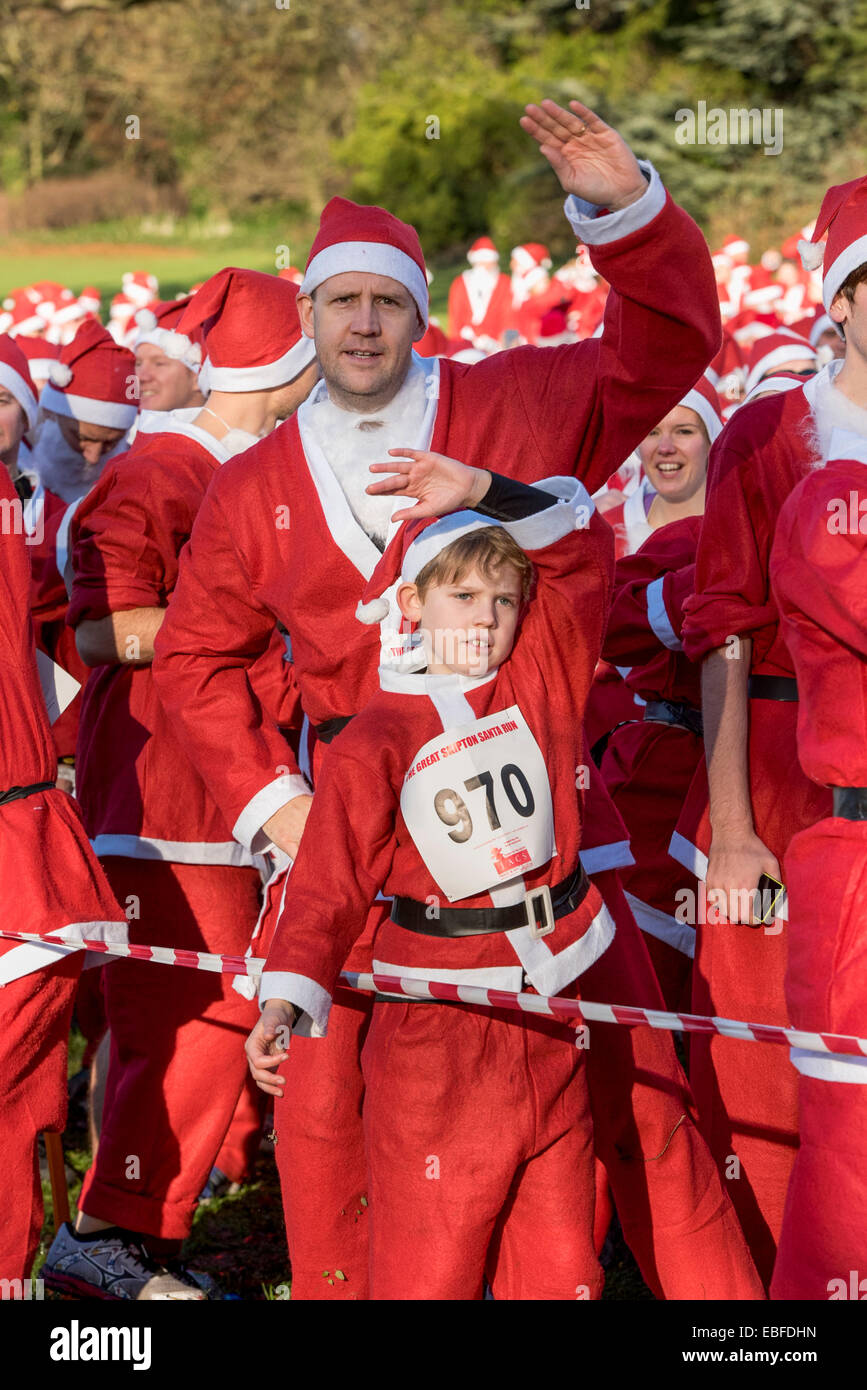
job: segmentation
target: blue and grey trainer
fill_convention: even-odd
[[[187,1271],[179,1267],[171,1272],[151,1257],[139,1235],[114,1226],[87,1238],[77,1238],[69,1223],[64,1223],[54,1238],[41,1273],[42,1280],[49,1289],[83,1298],[118,1300],[183,1300],[206,1301],[210,1295]]]

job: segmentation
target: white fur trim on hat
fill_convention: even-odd
[[[696,412],[704,424],[712,445],[723,428],[723,422],[710,403],[697,389],[693,388],[682,398],[679,404]]]
[[[843,336],[839,325],[835,323],[829,314],[825,313],[818,317],[810,330],[809,339],[812,347],[818,347],[818,340],[826,331],[833,331],[842,337]]]
[[[14,397],[24,412],[27,419],[28,428],[32,429],[36,421],[38,408],[35,395],[23,378],[13,367],[4,361],[0,361],[0,386],[8,390]]]
[[[355,271],[386,276],[395,280],[406,288],[412,296],[423,324],[413,335],[413,340],[417,342],[428,328],[428,289],[423,271],[412,258],[398,248],[386,243],[358,241],[345,241],[327,246],[315,256],[308,266],[299,289],[299,294],[310,295],[316,288],[334,275]]]
[[[107,401],[70,394],[57,389],[49,382],[43,389],[39,401],[40,408],[88,423],[113,428],[128,429],[134,422],[138,413],[136,404]]]
[[[145,307],[136,311],[134,315],[134,320],[138,327],[145,333],[150,332],[157,327],[158,321],[156,316],[151,309]]]
[[[134,350],[147,343],[158,348],[169,358],[179,361],[189,370],[195,374],[200,373],[202,362],[201,344],[191,342],[188,336],[173,330],[157,327],[155,317],[150,313],[150,318],[154,320],[154,326],[147,329],[141,321],[149,312],[147,309],[138,311],[136,321],[143,330],[135,338],[133,345]]]
[[[824,242],[816,243],[799,238],[798,245],[798,251],[803,269],[809,272],[817,270],[823,265],[825,246]]]
[[[200,390],[206,394],[212,391],[221,391],[229,393],[264,390],[287,384],[296,378],[315,358],[315,342],[304,335],[275,362],[262,365],[242,367],[215,366],[207,356],[199,374]]]
[[[825,309],[829,310],[835,296],[850,274],[867,261],[867,236],[861,236],[847,246],[831,265],[824,270],[823,277],[822,296]]]
[[[760,380],[772,369],[779,369],[785,361],[806,360],[816,361],[816,350],[805,341],[801,344],[793,340],[791,346],[784,344],[770,352],[754,365],[748,376],[744,387],[748,395]]]
[[[49,379],[53,385],[63,388],[69,385],[72,380],[73,375],[72,370],[68,364],[58,360],[54,360],[49,369]]]
[[[359,602],[355,612],[356,618],[365,625],[372,625],[380,623],[389,615],[390,605],[386,598],[375,598],[367,603]]]

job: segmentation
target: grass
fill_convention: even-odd
[[[160,234],[158,222],[135,219],[88,225],[61,231],[39,231],[0,239],[0,299],[13,289],[41,280],[56,280],[78,292],[86,285],[94,285],[102,292],[106,314],[109,299],[120,290],[124,271],[143,269],[154,273],[159,281],[161,299],[172,299],[225,266],[238,265],[272,274],[277,268],[278,250],[288,246],[293,264],[304,267],[310,240],[309,228],[299,235],[297,219],[282,223],[272,218],[227,228],[192,219],[174,223],[171,231]],[[431,311],[444,322],[449,284],[466,262],[433,263],[434,282],[431,288]],[[281,263],[288,263],[284,250]]]

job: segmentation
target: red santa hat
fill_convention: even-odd
[[[3,330],[13,337],[21,333],[28,335],[36,335],[45,330],[46,320],[36,312],[41,301],[37,292],[31,286],[14,290],[1,302],[4,311]]]
[[[133,345],[134,350],[143,344],[150,344],[158,348],[168,357],[179,361],[197,376],[201,368],[202,360],[201,334],[195,331],[190,335],[178,331],[177,326],[193,296],[187,295],[174,301],[157,302],[135,312],[134,320],[138,330]]]
[[[479,264],[499,264],[499,253],[493,241],[487,237],[479,237],[472,245],[467,254],[467,259],[471,266]]]
[[[78,298],[78,302],[83,312],[93,314],[98,314],[101,306],[101,292],[96,287],[88,286],[83,288]]]
[[[286,279],[293,283],[300,285],[303,279],[303,273],[297,266],[291,266],[282,268],[278,271],[279,278]]]
[[[415,342],[422,337],[428,326],[428,293],[424,259],[418,235],[414,228],[380,207],[357,204],[341,197],[333,197],[323,210],[319,228],[310,251],[300,292],[308,296],[322,283],[333,276],[350,271],[365,272],[390,277],[405,287],[415,302],[421,322],[414,335]]]
[[[35,388],[31,377],[27,359],[18,344],[8,334],[1,334],[0,339],[0,386],[11,393],[22,409],[27,420],[28,429],[32,429],[36,421],[38,408]]]
[[[123,293],[139,307],[145,307],[158,297],[158,281],[156,277],[146,271],[137,271],[123,273],[121,284]]]
[[[730,257],[741,255],[748,255],[750,250],[750,244],[744,239],[733,234],[724,238],[721,246],[721,250]]]
[[[134,356],[129,350],[117,344],[103,327],[89,319],[80,327],[73,340],[62,348],[59,359],[51,364],[48,381],[40,396],[40,406],[44,409],[86,422],[111,428],[127,429],[134,423],[137,413],[137,404],[129,395],[135,381]]]
[[[461,510],[440,518],[423,518],[404,522],[382,555],[365,587],[362,599],[356,609],[356,618],[366,626],[383,622],[392,610],[387,594],[402,583],[413,583],[424,567],[449,545],[472,533],[501,523],[472,510]]]
[[[716,268],[731,268],[734,264],[732,257],[723,251],[717,251],[711,256],[712,265]]]
[[[52,362],[57,361],[60,356],[61,349],[58,344],[50,343],[44,338],[18,334],[14,340],[27,361],[31,379],[47,380]]]
[[[528,274],[539,268],[547,270],[551,268],[552,262],[550,254],[546,246],[536,243],[526,243],[512,249],[511,256],[517,263],[519,273]]]
[[[804,383],[803,377],[792,373],[782,372],[759,380],[749,393],[739,404],[741,407],[760,396],[779,393],[803,387]]]
[[[825,309],[829,310],[832,302],[842,285],[852,272],[867,261],[867,177],[861,177],[844,184],[830,188],[825,195],[810,240],[801,240],[798,244],[802,265],[808,272],[823,268],[822,296]],[[826,245],[820,245],[827,233]]]
[[[253,270],[231,267],[221,270],[204,283],[186,306],[175,330],[191,338],[197,328],[202,333],[207,356],[200,379],[202,391],[244,392],[268,389],[289,383],[315,359],[315,343],[303,335],[297,309],[298,287],[289,280]]]
[[[789,329],[779,329],[756,341],[751,348],[747,363],[746,391],[748,395],[757,383],[773,368],[781,366],[784,362],[804,359],[816,363],[816,350],[805,338]]]
[[[723,428],[723,421],[719,396],[716,390],[706,376],[702,376],[678,404],[696,412],[705,426],[712,445]]]

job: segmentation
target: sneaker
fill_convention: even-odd
[[[151,1257],[139,1235],[114,1226],[85,1239],[76,1237],[69,1223],[64,1223],[54,1238],[41,1273],[45,1285],[52,1290],[81,1297],[114,1300],[208,1300],[208,1294],[182,1267],[171,1272]]]
[[[241,1190],[242,1184],[232,1180],[215,1165],[211,1171],[208,1179],[198,1198],[199,1204],[205,1204],[214,1199],[228,1195],[234,1195]]]

